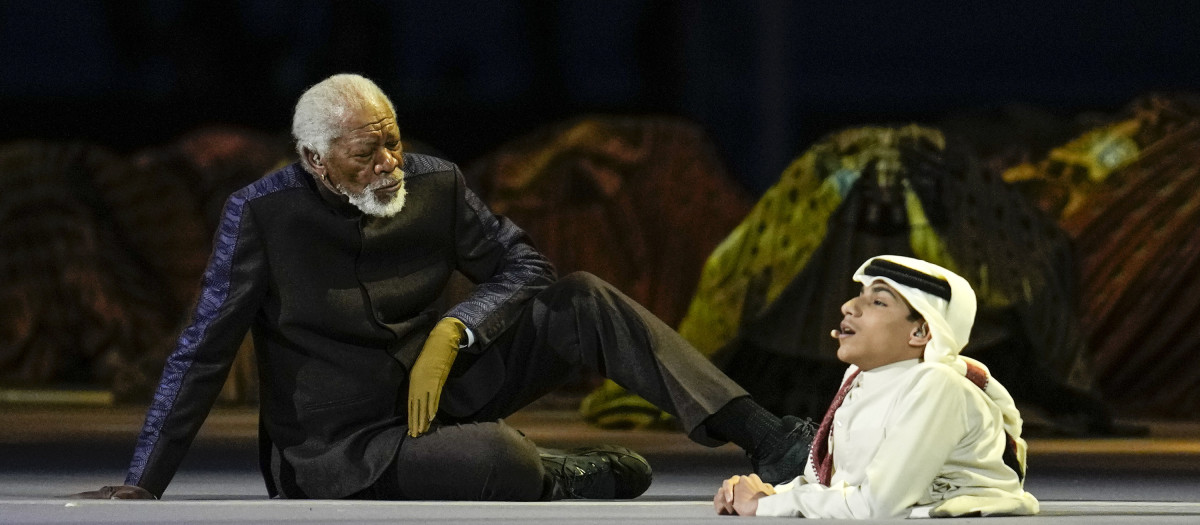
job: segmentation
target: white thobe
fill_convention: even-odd
[[[1007,439],[1001,410],[982,390],[948,365],[913,360],[895,363],[860,373],[840,408],[835,412],[830,443],[834,469],[829,487],[819,484],[810,456],[803,475],[776,488],[777,494],[759,499],[757,514],[763,516],[801,516],[815,518],[899,518],[931,514],[944,516],[968,514],[1036,514],[1039,502],[1024,490],[1021,478],[1002,460]]]

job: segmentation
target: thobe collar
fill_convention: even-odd
[[[859,373],[854,382],[854,387],[866,386],[888,382],[921,363],[920,359],[914,358],[884,365],[868,371],[863,371]]]

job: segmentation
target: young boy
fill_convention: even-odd
[[[908,257],[882,256],[865,261],[852,278],[864,285],[860,294],[842,305],[843,322],[830,334],[839,340],[838,358],[850,364],[844,383],[819,428],[803,475],[773,488],[753,474],[726,479],[713,501],[718,514],[809,517],[814,518],[888,518],[977,515],[1025,515],[1038,513],[1038,501],[1023,489],[1026,444],[1020,437],[1022,420],[1009,394],[977,361],[958,355],[967,342],[976,312],[976,296],[965,279],[939,266]]]

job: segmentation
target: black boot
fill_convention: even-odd
[[[613,445],[598,446],[568,450],[539,449],[542,463],[546,473],[548,485],[545,498],[550,500],[567,499],[632,499],[644,493],[653,481],[651,467],[643,457],[627,448]]]
[[[773,485],[789,481],[803,474],[817,426],[809,418],[800,418],[793,416],[784,416],[782,420],[785,428],[790,428],[785,439],[785,448],[772,452],[761,459],[749,454],[754,471],[765,482]]]

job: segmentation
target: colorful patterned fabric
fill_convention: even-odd
[[[978,294],[980,311],[967,353],[987,363],[998,375],[1013,378],[1009,387],[1018,401],[1038,405],[1054,418],[1080,420],[1089,428],[1103,428],[1110,422],[1103,406],[1085,391],[1091,386],[1076,310],[1075,263],[1065,234],[1024,197],[988,171],[979,168],[970,152],[935,129],[913,125],[904,127],[871,127],[843,130],[816,143],[788,167],[737,228],[710,255],[680,332],[755,396],[758,401],[775,412],[819,417],[838,385],[844,365],[836,360],[836,344],[827,334],[840,318],[840,304],[858,291],[848,276],[868,257],[889,253],[913,256],[946,267],[967,279]],[[584,403],[598,406],[623,394],[609,385]]]
[[[173,305],[162,289],[164,283],[154,263],[132,249],[143,238],[126,226],[129,217],[140,216],[156,221],[152,227],[177,228],[182,234],[197,220],[176,200],[170,183],[138,176],[122,157],[91,144],[32,142],[11,143],[0,148],[0,292],[6,314],[0,317],[0,385],[35,387],[67,385],[112,386],[118,399],[140,398],[161,370],[162,361],[153,358],[159,348],[167,347],[177,319],[170,317]],[[167,256],[184,255],[169,244],[162,249]]]
[[[1200,304],[1192,299],[1200,288],[1200,234],[1200,201],[1194,199],[1200,188],[1200,97],[1193,95],[1154,96],[1137,100],[1119,116],[1051,152],[1043,161],[1015,166],[1004,173],[1006,179],[1022,182],[1035,202],[1057,204],[1045,207],[1071,236],[1080,256],[1082,324],[1099,390],[1121,411],[1140,416],[1194,417],[1200,413],[1200,374],[1186,372],[1198,369],[1193,348],[1200,339],[1200,326],[1193,321],[1200,313]]]
[[[468,178],[491,208],[522,226],[562,275],[581,270],[596,274],[640,303],[669,325],[675,326],[685,313],[705,258],[744,216],[750,205],[748,197],[731,180],[712,143],[696,125],[671,118],[591,117],[544,128],[505,145],[469,168]]]
[[[7,253],[1,264],[9,278],[0,283],[0,296],[12,298],[14,314],[0,322],[0,364],[5,365],[0,383],[36,387],[68,386],[109,387],[119,401],[143,401],[150,398],[180,323],[195,300],[220,208],[231,191],[262,176],[290,153],[265,134],[233,129],[200,129],[166,145],[149,148],[125,157],[88,144],[21,142],[0,147],[0,209],[0,236]],[[242,386],[223,396],[226,401],[253,401],[255,374],[240,364],[235,377]]]

